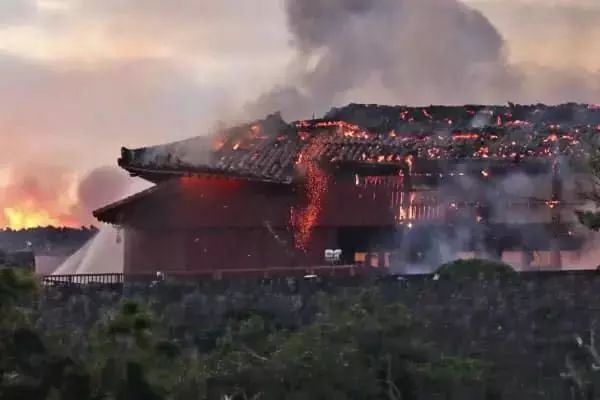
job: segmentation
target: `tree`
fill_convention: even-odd
[[[259,317],[255,316],[232,325],[208,360],[211,379],[212,395],[216,398],[276,400],[274,399],[417,399],[440,395],[446,398],[460,398],[461,389],[473,387],[483,391],[484,365],[474,360],[440,356],[432,345],[423,340],[423,329],[403,306],[385,301],[377,290],[360,291],[339,297],[323,295],[319,316],[315,322],[294,332],[276,332]]]
[[[8,400],[15,399],[45,399],[53,393],[63,399],[88,399],[90,392],[89,379],[72,360],[52,351],[45,342],[45,337],[36,330],[32,320],[32,301],[38,294],[38,286],[32,274],[22,269],[0,268],[0,398]]]
[[[515,270],[510,266],[500,262],[487,260],[473,259],[464,260],[460,259],[442,265],[437,269],[436,274],[440,279],[456,280],[461,279],[487,279],[497,277],[505,277],[516,276]]]
[[[82,322],[80,326],[56,327],[48,332],[39,320],[37,296],[48,296],[51,291],[40,291],[33,277],[24,270],[0,270],[0,399],[89,400],[132,400],[253,399],[257,400],[302,399],[444,399],[481,398],[485,385],[486,368],[480,361],[443,354],[429,338],[436,337],[402,305],[385,298],[378,288],[347,288],[336,294],[317,295],[315,317],[303,325],[282,329],[275,317],[250,312],[250,305],[230,314],[228,320],[204,322],[206,326],[191,327],[183,333],[163,315],[171,309],[151,313],[148,301],[126,301],[104,312],[95,323]],[[185,336],[199,335],[206,330],[214,331],[218,338],[213,348],[203,348]],[[99,288],[88,288],[79,292],[88,304]],[[73,299],[60,298],[62,308]],[[80,330],[77,334],[70,335],[67,329]]]
[[[590,181],[586,191],[585,189],[581,194],[584,200],[590,201],[597,205],[600,205],[600,147],[598,147],[598,139],[593,137],[590,141],[590,149],[591,147],[587,168]],[[575,212],[579,221],[585,226],[592,230],[596,231],[600,230],[600,212],[587,210],[579,210]]]
[[[198,398],[198,394],[203,392],[204,377],[198,360],[183,354],[176,342],[167,338],[155,323],[152,314],[136,302],[126,301],[117,312],[100,321],[90,336],[88,352],[85,358],[90,367],[90,371],[95,385],[96,396],[108,396],[116,399],[131,400],[187,399]]]

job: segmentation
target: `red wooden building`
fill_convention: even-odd
[[[497,126],[495,131],[471,129],[468,133],[458,130],[442,136],[367,130],[349,122],[329,119],[286,124],[276,115],[261,121],[233,129],[213,139],[196,138],[181,142],[133,150],[123,148],[119,165],[134,175],[156,183],[154,187],[93,212],[100,221],[117,225],[124,229],[125,274],[165,272],[184,274],[216,274],[249,273],[263,275],[302,273],[325,266],[325,249],[343,249],[341,265],[349,265],[364,259],[365,254],[379,255],[375,265],[387,266],[421,257],[438,237],[452,237],[458,225],[475,226],[461,245],[465,251],[486,251],[492,248],[501,256],[503,251],[562,250],[578,247],[561,214],[564,205],[558,185],[547,184],[548,190],[541,198],[513,200],[508,199],[489,213],[489,189],[465,191],[458,181],[467,177],[495,186],[490,177],[519,172],[552,182],[553,157],[548,156],[549,143],[541,141],[534,152],[517,153],[513,148],[523,149],[524,143],[515,143],[514,137],[495,154],[489,154],[488,141],[502,139],[505,127]],[[500,214],[512,212],[516,207],[524,207],[541,215],[541,220],[514,223],[503,220]],[[559,151],[576,152],[576,143],[571,143]],[[462,109],[456,107],[447,109],[456,114]],[[422,109],[409,109],[420,116]]]

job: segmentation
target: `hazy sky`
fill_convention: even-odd
[[[230,113],[282,80],[292,68],[295,52],[288,29],[282,0],[0,0],[0,187],[34,182],[40,192],[61,192],[60,203],[66,206],[75,196],[74,181],[96,166],[116,163],[120,146],[141,146],[206,133],[217,119],[228,121]],[[508,58],[513,63],[542,65],[560,71],[594,73],[600,70],[600,0],[471,0],[464,2],[482,11],[505,39]],[[14,200],[7,189],[0,193],[0,210]]]

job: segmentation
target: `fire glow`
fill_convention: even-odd
[[[14,175],[9,178],[6,185],[0,187],[0,229],[5,228],[17,230],[51,226],[56,227],[72,227],[81,226],[79,219],[83,215],[79,200],[78,188],[79,182],[75,176],[71,177],[59,171],[59,173],[47,167],[47,171],[41,171],[34,175],[22,169],[15,170]]]
[[[23,206],[15,206],[13,207],[7,207],[3,209],[3,213],[6,225],[6,227],[14,230],[18,230],[41,227],[54,226],[73,226],[77,224],[69,219],[56,216],[51,214],[49,211],[33,207]]]
[[[322,210],[322,204],[327,191],[328,181],[327,175],[319,166],[316,159],[321,147],[320,141],[316,140],[304,148],[300,154],[298,164],[306,167],[306,206],[302,208],[291,207],[291,224],[294,229],[294,240],[296,248],[306,251],[314,228]]]

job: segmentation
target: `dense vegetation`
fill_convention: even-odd
[[[178,315],[173,306],[125,300],[115,307],[113,301],[105,301],[106,307],[99,306],[102,296],[115,297],[109,290],[97,291],[94,296],[64,298],[60,291],[40,287],[24,270],[0,269],[0,399],[7,399],[367,399],[453,399],[488,398],[491,392],[486,363],[471,358],[454,356],[439,350],[427,325],[410,314],[401,304],[384,300],[381,292],[374,288],[349,290],[337,295],[317,294],[308,318],[301,321],[288,321],[258,312],[250,307],[236,311],[218,322],[209,318],[192,323],[187,315]]]
[[[591,272],[581,276],[571,274],[542,276],[516,274],[504,265],[478,261],[459,261],[443,266],[431,277],[314,280],[162,282],[153,284],[63,286],[55,287],[41,285],[23,270],[0,269],[0,399],[398,399],[593,399],[600,387],[599,356],[595,346],[593,322],[597,314],[593,301],[600,287],[600,275]]]

